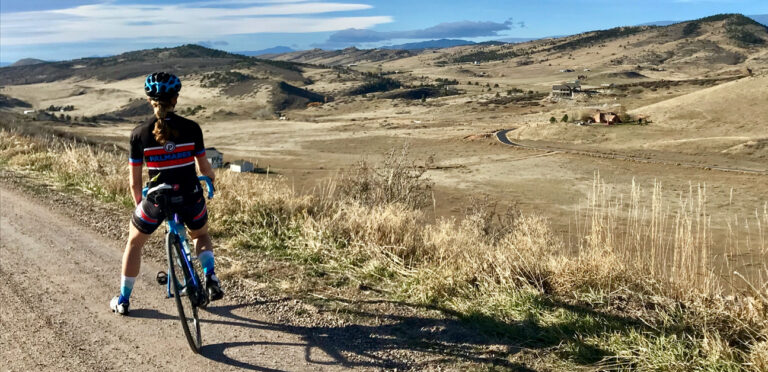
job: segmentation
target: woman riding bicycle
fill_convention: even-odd
[[[110,307],[116,313],[127,315],[129,311],[129,301],[133,286],[140,269],[142,248],[150,236],[166,217],[157,205],[142,198],[142,165],[146,161],[149,177],[154,185],[164,183],[173,185],[175,200],[180,200],[177,210],[182,221],[187,227],[205,275],[205,286],[211,300],[218,300],[224,296],[214,270],[214,259],[212,243],[208,232],[206,204],[198,178],[195,163],[202,174],[214,181],[215,175],[206,157],[202,132],[198,124],[175,114],[174,110],[181,87],[179,77],[163,72],[157,72],[146,77],[145,92],[156,116],[133,129],[130,139],[130,187],[136,207],[132,217],[127,244],[123,255],[120,294],[111,300]]]

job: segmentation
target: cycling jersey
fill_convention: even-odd
[[[133,129],[130,140],[130,165],[139,166],[146,162],[150,180],[159,174],[156,184],[165,183],[179,186],[178,193],[183,194],[194,192],[199,186],[195,164],[195,157],[205,157],[205,148],[201,129],[197,123],[169,112],[165,120],[166,124],[179,135],[171,138],[164,144],[157,142],[153,133],[155,123],[157,119],[153,118]]]

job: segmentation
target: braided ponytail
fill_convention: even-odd
[[[178,135],[177,131],[169,127],[165,120],[168,114],[173,111],[175,105],[171,104],[170,102],[157,100],[150,100],[157,121],[155,123],[153,133],[157,142],[164,145],[170,138]]]

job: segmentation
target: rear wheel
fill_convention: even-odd
[[[200,322],[198,316],[197,300],[202,286],[194,272],[190,272],[189,268],[183,255],[183,251],[178,236],[168,233],[167,240],[169,267],[168,280],[169,280],[177,307],[179,318],[186,338],[193,352],[199,353],[201,346],[201,341]],[[193,283],[198,282],[197,288]]]

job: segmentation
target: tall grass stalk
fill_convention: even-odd
[[[680,192],[674,197],[667,195],[660,182],[654,181],[650,192],[642,189],[633,179],[628,196],[614,195],[615,189],[596,173],[590,194],[576,213],[577,228],[576,235],[585,237],[578,242],[578,256],[585,259],[607,254],[615,254],[622,266],[669,282],[682,293],[716,295],[723,294],[723,284],[735,283],[734,273],[746,267],[763,267],[743,273],[750,283],[765,283],[765,250],[766,232],[763,227],[767,222],[766,207],[755,211],[755,218],[751,221],[747,218],[721,216],[727,229],[716,243],[711,214],[707,207],[707,189],[705,184],[694,185],[690,184],[687,192]],[[740,288],[724,288],[728,290],[736,290]]]

